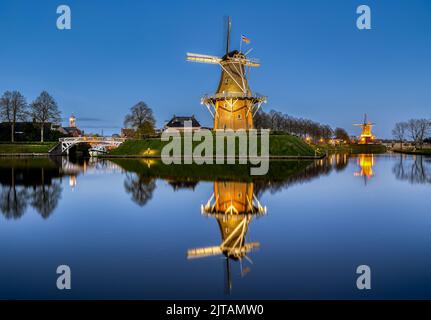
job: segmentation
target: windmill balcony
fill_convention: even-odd
[[[225,92],[221,93],[217,93],[213,95],[204,95],[201,100],[202,105],[203,104],[213,103],[216,101],[228,99],[243,99],[252,100],[254,104],[255,103],[264,103],[267,101],[267,97],[259,94],[255,94],[239,92]]]

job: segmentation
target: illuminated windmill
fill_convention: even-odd
[[[359,135],[358,143],[361,144],[367,144],[371,143],[375,140],[375,136],[372,133],[372,128],[374,125],[374,123],[368,122],[366,113],[364,116],[364,120],[363,124],[354,124],[354,126],[358,126],[362,128],[362,131],[360,137]]]
[[[237,50],[230,51],[230,38],[231,22],[229,17],[228,22],[228,28],[226,43],[226,51],[225,56],[221,57],[191,53],[187,53],[187,61],[214,64],[221,66],[221,78],[216,93],[211,96],[204,96],[200,102],[206,106],[214,119],[214,129],[231,129],[235,130],[240,129],[244,129],[248,130],[253,128],[253,117],[264,102],[266,102],[266,97],[252,93],[249,87],[247,77],[251,67],[259,67],[260,63],[255,59],[247,58],[247,55],[252,49],[245,53]],[[250,41],[242,35],[241,43]]]
[[[232,287],[230,273],[230,259],[237,260],[241,262],[244,257],[248,260],[247,253],[260,246],[259,242],[253,242],[247,243],[245,239],[249,224],[254,216],[262,215],[266,214],[267,209],[261,205],[254,193],[254,187],[253,183],[233,182],[214,182],[214,192],[206,204],[201,206],[201,210],[202,214],[213,217],[217,220],[220,230],[222,240],[221,245],[187,250],[187,259],[199,258],[224,254],[226,258],[227,291],[229,292]],[[241,274],[244,274],[243,270],[241,265]]]

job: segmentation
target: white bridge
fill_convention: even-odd
[[[107,150],[116,148],[124,142],[125,138],[100,137],[87,137],[76,137],[60,138],[59,141],[61,144],[61,150],[62,154],[65,153],[69,153],[70,148],[78,144],[83,143],[89,144],[92,148],[96,149],[101,150],[102,148]]]

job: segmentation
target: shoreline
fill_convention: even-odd
[[[431,149],[419,150],[414,151],[412,150],[406,150],[392,149],[391,151],[394,153],[405,154],[414,155],[418,155],[431,156]]]
[[[120,158],[126,159],[130,158],[131,159],[161,159],[161,155],[105,155],[100,155],[96,158],[103,158],[107,159],[111,158],[116,159]],[[271,160],[293,160],[297,159],[312,160],[317,160],[325,158],[328,154],[324,154],[319,156],[269,156],[268,159]],[[235,157],[223,157],[225,159],[234,159],[236,160],[241,159],[245,159],[237,156]],[[185,157],[169,157],[172,159],[184,159]],[[252,159],[263,159],[260,157],[252,157]],[[213,160],[217,159],[217,157],[210,158]],[[250,159],[247,156],[246,159]],[[220,160],[222,157],[219,157]]]
[[[52,155],[48,153],[0,153],[0,157],[46,157],[55,156],[57,155]]]

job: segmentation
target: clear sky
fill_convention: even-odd
[[[211,118],[205,107],[200,105],[201,95],[215,92],[220,72],[217,66],[185,62],[186,52],[222,55],[224,50],[223,18],[229,14],[232,18],[232,46],[238,47],[241,33],[251,39],[252,56],[261,59],[262,67],[252,70],[250,80],[251,90],[268,96],[268,104],[264,105],[265,110],[275,109],[291,115],[343,127],[353,134],[358,131],[352,124],[361,121],[365,111],[376,125],[375,132],[379,137],[390,137],[394,122],[415,117],[431,118],[431,0],[364,0],[206,1],[202,0],[172,1],[102,1],[0,0],[0,94],[6,90],[20,90],[30,102],[43,90],[50,92],[57,100],[65,118],[72,113],[78,118],[78,125],[88,131],[109,134],[120,130],[124,116],[132,105],[142,100],[153,108],[159,127],[173,115],[195,115],[203,125],[211,126]],[[356,25],[356,8],[362,4],[370,5],[372,15],[372,30],[357,30]],[[72,29],[60,31],[56,27],[57,5],[68,4],[72,12]]]

